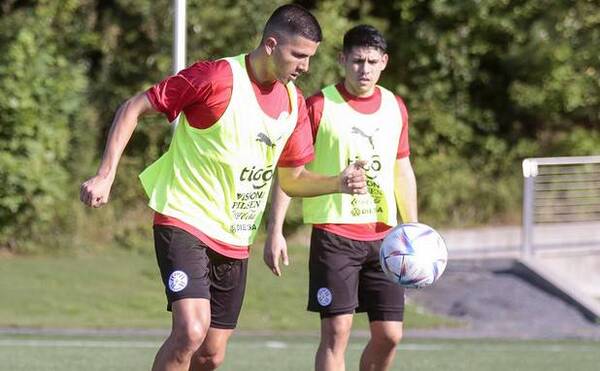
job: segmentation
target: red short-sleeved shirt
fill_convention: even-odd
[[[377,222],[378,223],[358,224],[315,224],[314,227],[326,230],[332,233],[355,240],[370,241],[377,240],[385,237],[390,227],[383,223]],[[381,105],[381,92],[379,88],[376,88],[374,94],[368,97],[358,97],[354,96],[346,90],[343,83],[339,82],[336,86],[337,89],[348,104],[355,110],[363,114],[370,114],[376,112]],[[316,138],[324,106],[324,97],[321,91],[307,99],[307,104],[308,114],[311,124],[313,138]],[[408,114],[407,109],[403,101],[400,97],[396,96],[397,101],[401,112],[403,125],[398,146],[397,155],[397,159],[408,157],[410,155],[408,131]]]
[[[173,121],[179,113],[183,112],[191,126],[202,129],[212,126],[224,113],[230,101],[233,84],[233,75],[229,63],[223,59],[215,61],[200,61],[181,71],[176,75],[169,77],[147,90],[146,96],[156,110],[165,114],[169,121]],[[310,126],[305,102],[301,92],[298,88],[298,119],[296,127],[285,145],[278,163],[279,167],[294,167],[303,165],[311,161],[314,155]],[[290,112],[289,98],[285,86],[279,81],[261,85],[253,75],[248,56],[246,56],[246,65],[258,103],[265,113],[277,119],[282,111]],[[233,258],[243,259],[248,257],[248,247],[231,245],[207,236],[201,230],[166,215],[155,213],[154,224],[176,226],[196,236],[209,247],[223,255]]]

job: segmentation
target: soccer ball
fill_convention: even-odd
[[[387,277],[402,286],[410,288],[420,288],[429,286],[436,282],[445,270],[447,262],[447,248],[443,239],[433,228],[421,223],[408,223],[395,226],[382,242],[380,250],[380,264]]]

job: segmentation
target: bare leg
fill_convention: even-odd
[[[170,334],[161,347],[156,355],[152,369],[154,371],[187,371],[193,354],[202,343],[207,333],[210,322],[210,302],[206,299],[181,299],[173,303],[172,308],[172,329]]]
[[[360,362],[360,371],[385,371],[390,369],[394,359],[397,345],[400,341],[402,337],[403,322],[399,321],[374,321],[370,323],[371,337],[362,354]]]
[[[316,354],[315,367],[315,371],[341,371],[345,370],[345,361],[344,356],[351,330],[353,314],[345,314],[321,319],[321,340]]]
[[[192,359],[190,371],[208,371],[217,369],[223,362],[225,357],[227,344],[230,337],[234,331],[233,329],[219,329],[210,327],[207,335],[199,349],[197,350]]]

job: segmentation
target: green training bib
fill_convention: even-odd
[[[247,246],[253,242],[265,208],[277,162],[287,140],[295,128],[298,113],[296,89],[291,81],[286,85],[292,113],[283,112],[278,119],[273,119],[263,112],[257,100],[246,69],[244,55],[224,59],[230,64],[233,74],[233,87],[229,105],[219,120],[208,129],[198,129],[191,126],[183,115],[175,131],[169,150],[140,174],[142,184],[149,198],[149,206],[157,212],[176,218],[200,230],[210,237],[232,245]]]
[[[335,86],[331,85],[322,90],[324,97],[324,107],[315,142],[315,159],[306,167],[310,170],[325,175],[337,175],[351,163],[359,159],[368,161],[364,168],[367,178],[368,194],[362,195],[334,194],[303,199],[303,215],[305,223],[314,224],[332,223],[337,224],[357,224],[381,222],[394,227],[397,223],[397,210],[394,193],[394,169],[401,130],[403,125],[401,112],[394,94],[381,87],[381,105],[378,111],[372,114],[363,114],[353,109],[343,98]]]

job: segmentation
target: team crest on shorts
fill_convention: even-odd
[[[182,290],[187,286],[188,282],[188,277],[186,273],[182,271],[178,270],[177,271],[173,271],[169,277],[168,286],[169,284],[169,289],[173,292],[178,292]]]
[[[317,294],[317,298],[318,302],[321,306],[328,306],[331,304],[332,300],[332,294],[330,290],[327,288],[323,287],[318,290]]]

